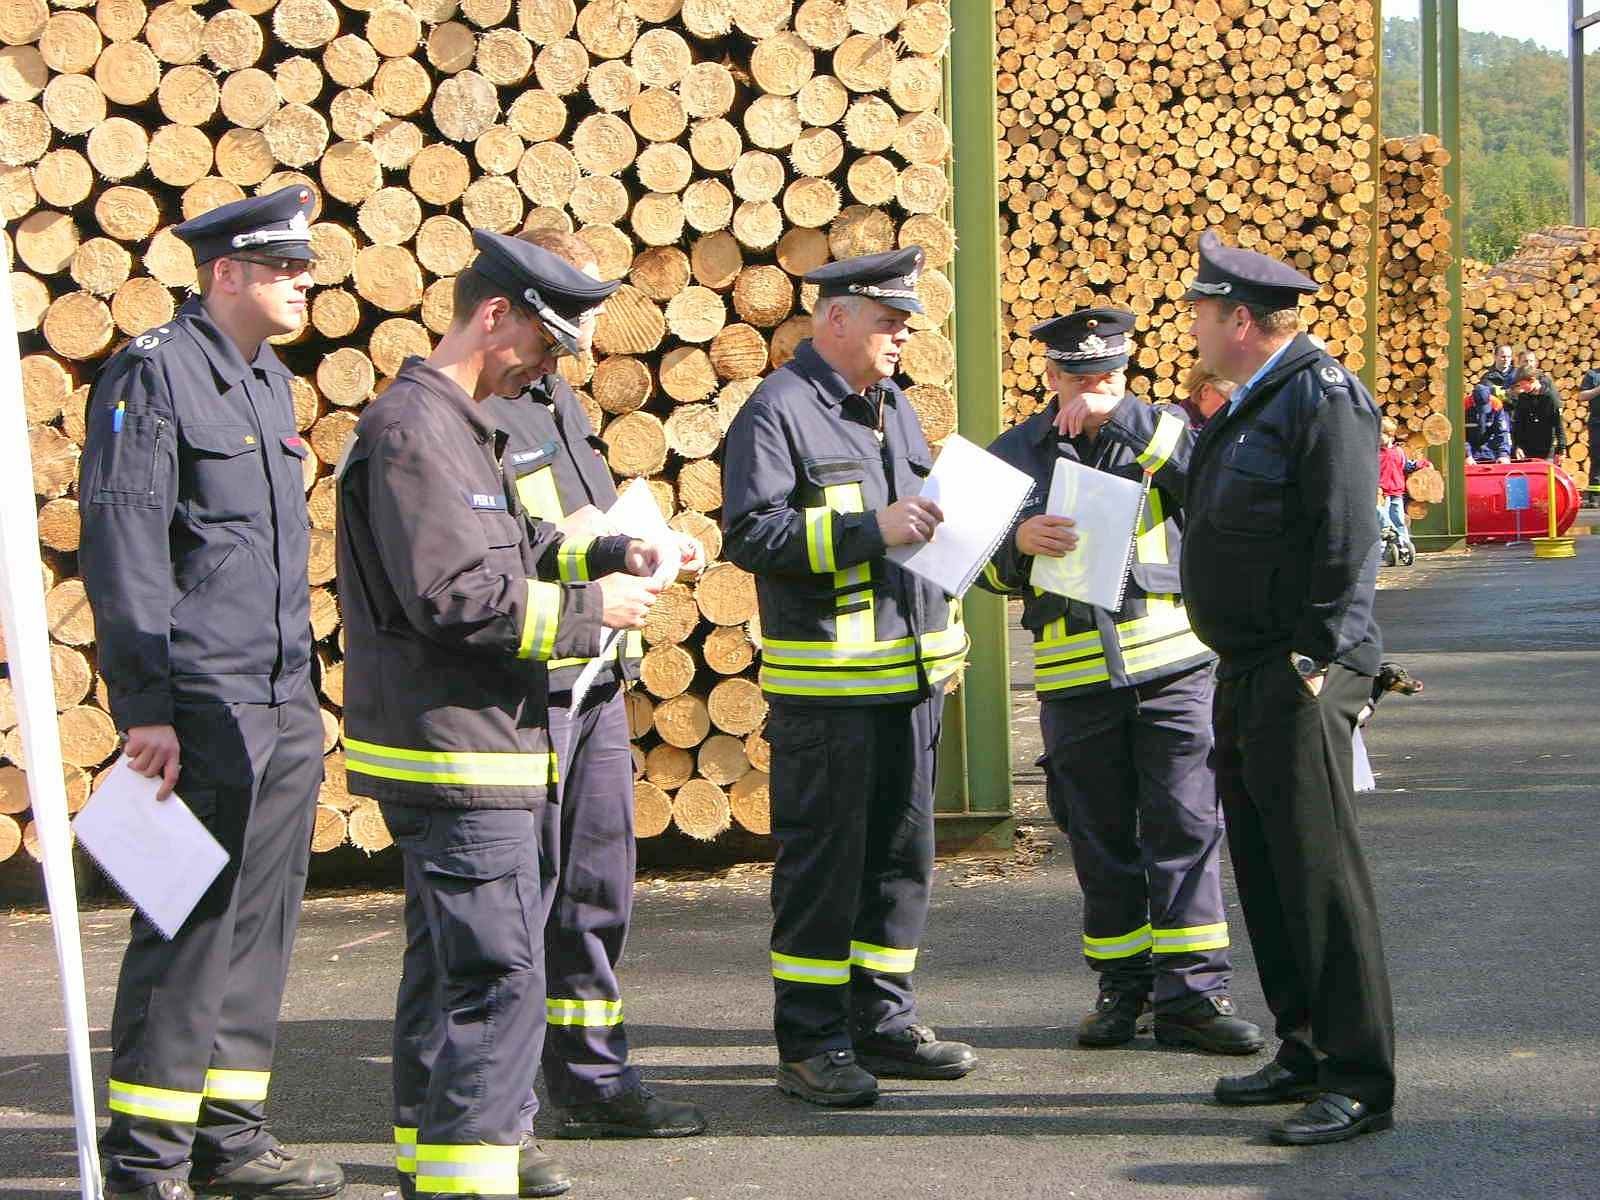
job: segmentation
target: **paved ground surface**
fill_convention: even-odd
[[[781,1097],[771,1085],[764,871],[751,867],[706,880],[644,880],[624,979],[637,1059],[662,1092],[700,1102],[713,1117],[712,1135],[682,1142],[565,1144],[581,1198],[726,1200],[842,1193],[874,1197],[1486,1197],[1600,1197],[1600,902],[1594,731],[1600,700],[1600,538],[1572,562],[1534,562],[1525,546],[1440,558],[1386,577],[1380,605],[1391,654],[1427,682],[1425,697],[1388,701],[1370,735],[1381,790],[1362,799],[1363,829],[1381,895],[1399,1021],[1401,1086],[1398,1130],[1337,1148],[1275,1149],[1261,1135],[1276,1110],[1225,1110],[1208,1102],[1218,1061],[1158,1049],[1147,1038],[1122,1051],[1077,1050],[1069,1033],[1094,992],[1075,950],[1081,905],[1060,835],[1039,820],[1039,783],[1031,763],[1032,700],[1019,690],[1017,754],[1023,851],[1007,863],[942,865],[920,979],[926,1017],[983,1050],[982,1069],[955,1085],[892,1085],[874,1110],[826,1114]],[[387,1025],[399,955],[398,898],[375,893],[308,901],[286,1004],[272,1102],[279,1134],[344,1162],[357,1200],[375,1200],[389,1187]],[[48,924],[35,913],[0,920],[5,995],[0,1032],[0,1196],[44,1197],[69,1189],[73,1146]],[[84,919],[98,1080],[126,915],[102,908]],[[1252,960],[1235,907],[1236,996],[1247,1013],[1264,1013]]]

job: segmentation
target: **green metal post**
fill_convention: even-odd
[[[1464,315],[1461,260],[1465,252],[1464,215],[1461,160],[1459,73],[1460,59],[1459,0],[1421,0],[1424,46],[1434,40],[1438,52],[1430,57],[1425,50],[1422,63],[1424,132],[1437,132],[1451,158],[1444,172],[1445,192],[1449,196],[1452,256],[1445,280],[1449,299],[1445,410],[1452,424],[1451,440],[1444,446],[1430,448],[1430,456],[1446,478],[1445,503],[1432,506],[1427,517],[1416,524],[1415,541],[1421,551],[1440,551],[1460,546],[1466,537],[1465,452]],[[1432,40],[1427,37],[1430,26],[1437,32]]]
[[[948,66],[946,102],[951,121],[954,156],[954,222],[956,230],[954,336],[957,353],[956,395],[960,434],[984,446],[1001,431],[1000,396],[999,202],[996,157],[996,41],[992,4],[960,5]],[[973,589],[963,601],[963,614],[972,645],[962,687],[947,709],[947,733],[942,744],[935,830],[945,848],[1008,848],[1012,837],[1009,674],[1006,608],[1002,599]]]
[[[1381,18],[1375,22],[1375,54],[1374,83],[1372,99],[1374,135],[1369,157],[1372,200],[1370,205],[1368,230],[1366,326],[1362,340],[1364,359],[1363,367],[1359,374],[1369,393],[1376,394],[1378,387],[1378,335],[1380,287],[1382,214],[1381,205],[1384,192],[1382,173],[1384,132],[1381,121],[1381,104],[1383,84],[1383,28]]]

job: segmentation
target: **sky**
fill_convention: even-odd
[[[1568,0],[1459,0],[1460,21],[1464,29],[1535,41],[1544,47],[1565,52],[1567,47]],[[1419,0],[1381,0],[1382,16],[1417,19],[1419,10]],[[1592,52],[1600,47],[1600,29],[1591,29],[1587,36],[1587,48]],[[1585,0],[1584,12],[1592,14],[1600,10],[1600,0]]]

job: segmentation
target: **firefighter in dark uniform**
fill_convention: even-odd
[[[1392,1007],[1374,894],[1359,842],[1353,792],[1352,734],[1380,666],[1380,641],[1373,608],[1380,549],[1375,506],[1380,415],[1362,384],[1298,328],[1297,301],[1319,286],[1293,269],[1257,253],[1226,247],[1209,232],[1200,238],[1200,269],[1186,296],[1194,302],[1193,330],[1203,364],[1242,386],[1202,433],[1190,458],[1181,582],[1194,630],[1220,656],[1215,724],[1218,775],[1234,870],[1263,985],[1281,1043],[1274,1061],[1252,1075],[1220,1080],[1216,1098],[1224,1104],[1310,1103],[1271,1130],[1273,1140],[1290,1145],[1337,1141],[1391,1126],[1394,1084]]]
[[[396,1156],[403,1194],[556,1195],[571,1186],[563,1170],[530,1138],[522,1118],[542,1044],[545,1010],[542,926],[554,874],[538,842],[556,770],[540,662],[597,652],[603,628],[640,627],[657,587],[618,571],[650,572],[643,545],[618,537],[595,538],[584,548],[581,575],[600,582],[541,583],[516,497],[502,473],[506,437],[480,403],[492,394],[512,395],[550,371],[556,356],[577,351],[582,318],[614,290],[526,242],[477,230],[478,258],[456,278],[453,322],[427,360],[408,359],[387,391],[365,411],[340,467],[339,582],[346,637],[346,761],[351,791],[377,799],[404,858],[407,942],[397,1003],[393,1056]]]
[[[289,1153],[266,1131],[264,1115],[278,1016],[306,876],[317,789],[322,778],[322,726],[312,680],[302,439],[297,435],[287,370],[265,340],[303,325],[309,286],[308,189],[294,187],[229,204],[176,227],[200,269],[200,292],[168,323],[136,338],[109,361],[94,384],[79,490],[83,521],[80,567],[96,622],[99,665],[132,767],[179,794],[228,852],[228,863],[171,942],[135,913],[113,1013],[108,1126],[101,1145],[108,1190],[160,1200],[183,1200],[193,1189],[244,1195],[330,1196],[344,1184],[338,1166]]]
[[[590,660],[578,656],[548,663],[549,729],[558,765],[555,804],[547,805],[542,846],[555,861],[556,888],[545,930],[546,1024],[543,1069],[552,1102],[560,1109],[560,1137],[674,1137],[702,1132],[706,1122],[695,1105],[655,1097],[630,1063],[617,970],[630,920],[636,859],[631,738],[622,692],[624,682],[637,679],[643,647],[639,631],[628,631],[598,671],[575,709],[572,703],[573,684]],[[486,402],[486,412],[507,434],[505,466],[533,538],[554,527],[569,535],[566,546],[593,528],[606,528],[604,514],[618,498],[601,443],[571,387],[559,373],[551,371],[516,398],[496,397]],[[542,228],[520,236],[593,274],[598,267],[591,249],[574,235]],[[685,537],[666,550],[686,570],[697,571],[704,561],[698,541]],[[576,575],[581,558],[557,555],[557,578]]]
[[[1231,965],[1220,878],[1223,823],[1211,766],[1212,653],[1191,631],[1178,580],[1185,484],[1194,433],[1181,408],[1154,407],[1124,393],[1133,313],[1096,307],[1038,324],[1031,335],[1044,344],[1053,404],[997,438],[990,451],[1033,478],[1034,487],[1013,534],[1003,542],[981,578],[988,589],[1024,598],[1023,623],[1033,636],[1049,808],[1069,838],[1084,899],[1083,953],[1100,978],[1099,999],[1079,1027],[1078,1042],[1104,1048],[1129,1042],[1153,992],[1155,1037],[1162,1043],[1228,1054],[1253,1054],[1265,1044],[1259,1027],[1237,1016],[1229,993]],[[1055,464],[1063,458],[1148,485],[1122,606],[1114,612],[1029,586],[1034,556],[1071,554],[1077,543],[1070,518],[1044,514]]]
[[[753,393],[729,429],[724,462],[725,554],[756,576],[761,626],[761,684],[771,707],[765,734],[772,747],[772,818],[776,842],[771,947],[780,1089],[815,1103],[844,1106],[874,1102],[878,1076],[958,1078],[977,1064],[972,1047],[939,1039],[918,1018],[910,981],[927,916],[934,841],[932,811],[934,760],[946,681],[962,666],[968,645],[955,600],[886,559],[886,547],[927,541],[943,517],[936,505],[917,496],[933,461],[915,413],[891,376],[906,338],[906,316],[923,311],[914,291],[923,253],[916,247],[821,266],[804,278],[819,287],[811,338]]]

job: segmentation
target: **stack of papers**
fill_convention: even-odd
[[[1030,581],[1034,587],[1115,612],[1121,607],[1148,485],[1097,470],[1071,459],[1057,459],[1045,513],[1072,518],[1078,546],[1059,558],[1035,556]]]

